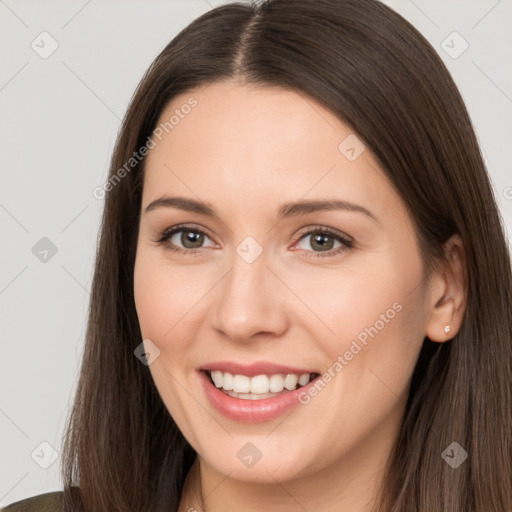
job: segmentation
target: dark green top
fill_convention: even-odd
[[[18,501],[0,509],[0,512],[61,512],[61,507],[62,491],[55,491],[38,495]]]

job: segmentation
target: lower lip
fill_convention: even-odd
[[[201,370],[198,373],[206,394],[214,408],[225,416],[235,421],[251,423],[258,423],[270,420],[279,416],[290,410],[295,406],[300,403],[298,398],[301,393],[307,392],[309,387],[315,383],[319,376],[300,388],[274,397],[258,400],[251,400],[235,398],[228,395],[218,389],[211,381],[207,373]]]

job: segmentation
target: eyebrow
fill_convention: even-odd
[[[281,219],[314,213],[319,211],[342,210],[361,213],[367,216],[377,223],[379,222],[375,215],[370,211],[362,206],[347,201],[335,199],[327,200],[302,200],[295,202],[286,203],[280,206],[277,212],[278,218]],[[178,209],[214,218],[218,218],[217,214],[211,205],[205,202],[189,198],[174,196],[164,196],[153,201],[146,207],[144,213],[147,213],[161,207]]]

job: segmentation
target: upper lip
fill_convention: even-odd
[[[208,370],[228,372],[234,375],[236,374],[243,375],[250,377],[266,374],[266,375],[279,374],[294,374],[301,375],[305,374],[318,373],[310,369],[301,368],[278,364],[270,362],[260,361],[249,364],[245,364],[232,361],[215,361],[217,362],[206,363],[197,369],[199,370],[206,371]]]

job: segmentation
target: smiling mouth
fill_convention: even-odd
[[[204,370],[211,384],[227,395],[233,398],[252,400],[260,400],[282,395],[296,390],[308,384],[321,374],[315,373],[293,374],[263,374],[252,377],[239,374],[234,374],[217,370]]]

